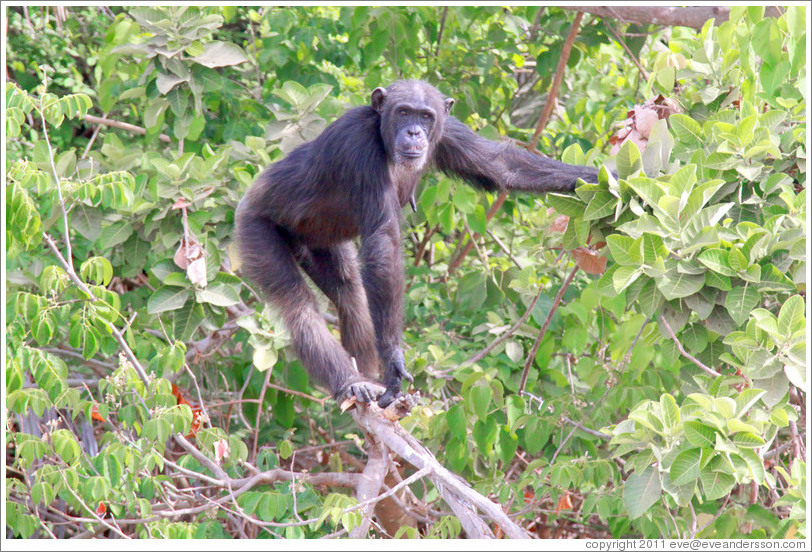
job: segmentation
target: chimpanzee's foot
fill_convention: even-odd
[[[379,384],[363,380],[352,383],[348,386],[343,394],[345,399],[350,399],[354,397],[358,402],[367,403],[371,403],[375,401],[384,394],[385,388]]]

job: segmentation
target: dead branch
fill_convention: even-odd
[[[681,7],[651,6],[634,6],[629,5],[620,7],[582,6],[560,6],[564,9],[588,13],[603,18],[611,18],[630,23],[651,24],[666,26],[685,26],[699,30],[710,19],[715,19],[715,23],[719,25],[729,19],[730,8],[721,6]],[[768,6],[765,11],[765,16],[772,17],[780,17],[781,9],[775,6]]]
[[[362,538],[366,537],[370,526],[375,503],[371,501],[377,497],[389,467],[388,450],[380,443],[373,443],[369,450],[367,463],[356,489],[356,496],[360,503],[364,504],[364,517],[362,523],[351,531],[350,538]]]
[[[500,505],[489,500],[477,492],[464,480],[452,473],[439,463],[432,453],[398,424],[387,419],[381,414],[382,410],[375,404],[364,406],[359,403],[351,413],[359,427],[376,440],[426,475],[438,489],[441,495],[460,520],[469,538],[492,538],[493,534],[483,517],[498,525],[509,538],[530,538],[528,534],[508,517]],[[477,511],[483,514],[478,516]]]
[[[139,135],[146,135],[146,129],[138,126],[123,122],[101,117],[97,117],[92,115],[85,115],[84,120],[91,124],[102,125],[118,128]],[[167,143],[171,143],[171,138],[165,134],[161,134],[157,137],[162,141]]]
[[[721,374],[715,370],[707,366],[699,360],[686,351],[681,343],[678,339],[665,317],[661,314],[660,321],[674,342],[682,356],[683,356],[692,362],[708,374],[714,377],[719,377]]]

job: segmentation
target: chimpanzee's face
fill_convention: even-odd
[[[414,81],[400,81],[387,89],[377,88],[372,95],[372,107],[381,114],[381,134],[391,163],[399,169],[422,170],[427,166],[436,144],[442,132],[443,123],[454,100],[445,100],[438,91],[425,83]]]
[[[436,113],[431,107],[425,104],[406,102],[400,102],[392,107],[392,112],[388,118],[389,122],[394,128],[394,141],[392,154],[396,165],[403,165],[415,169],[421,169],[426,165],[428,158],[430,139],[436,123]]]

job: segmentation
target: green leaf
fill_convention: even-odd
[[[683,426],[686,437],[691,444],[697,447],[704,448],[713,448],[715,444],[715,437],[716,433],[713,428],[699,421],[685,421]]]
[[[613,273],[612,280],[616,292],[620,293],[638,278],[642,273],[639,268],[628,266],[621,266]]]
[[[134,229],[131,223],[122,221],[113,224],[103,230],[97,242],[98,246],[101,250],[106,250],[125,242],[133,233]]]
[[[472,387],[470,393],[470,398],[474,410],[480,420],[484,420],[489,418],[488,413],[492,397],[492,391],[490,386],[486,384],[482,385],[477,385]]]
[[[692,295],[702,289],[705,283],[705,279],[704,275],[685,274],[675,270],[671,270],[662,277],[657,283],[658,288],[666,299],[670,301],[676,299]]]
[[[189,297],[190,293],[188,289],[169,286],[162,286],[151,295],[147,304],[147,312],[150,314],[156,314],[162,312],[178,309],[184,306]]]
[[[752,406],[765,394],[765,390],[750,388],[748,389],[743,389],[734,399],[736,406],[736,415],[741,416],[747,413]]]
[[[498,428],[495,420],[492,418],[481,419],[475,423],[472,431],[472,435],[480,453],[486,455],[490,453],[496,440]]]
[[[735,484],[735,479],[732,475],[725,473],[706,469],[701,472],[700,477],[706,500],[715,500],[726,496],[732,489]]]
[[[445,449],[445,454],[449,467],[453,470],[458,472],[465,468],[468,460],[468,451],[467,440],[460,440],[455,437],[448,440]]]
[[[737,325],[740,325],[747,321],[752,310],[756,307],[760,300],[762,295],[755,289],[745,282],[744,287],[737,287],[728,292],[725,301],[725,307],[728,313]]]
[[[466,441],[467,435],[466,420],[463,406],[460,403],[449,408],[446,414],[446,421],[452,434],[462,442]]]
[[[759,448],[765,444],[765,440],[756,434],[749,432],[744,431],[736,433],[733,437],[733,443],[740,447],[751,448]]]
[[[545,202],[556,210],[558,213],[569,216],[575,216],[579,217],[584,214],[587,205],[575,196],[552,193],[548,193],[545,198]],[[425,190],[422,195],[425,195]]]
[[[203,53],[191,59],[195,62],[210,68],[229,66],[237,65],[249,61],[243,50],[237,45],[229,42],[213,41],[204,45],[205,49]]]
[[[596,220],[605,217],[613,213],[619,200],[607,192],[598,192],[589,203],[583,214],[583,221]]]
[[[208,303],[223,307],[231,306],[240,303],[239,293],[235,287],[226,283],[216,281],[211,283],[206,287],[195,291],[197,301],[203,303]]]
[[[663,426],[668,429],[674,429],[680,424],[680,411],[673,396],[669,394],[662,394],[660,398],[660,404]]]
[[[188,341],[194,332],[204,319],[204,313],[201,305],[190,301],[181,308],[173,312],[173,337],[178,340],[183,341]]]
[[[627,180],[627,183],[632,190],[650,206],[654,207],[658,205],[659,201],[665,194],[659,183],[652,179],[644,177],[635,177]]]
[[[693,448],[682,452],[675,458],[669,470],[672,483],[676,485],[684,485],[698,479],[700,475],[700,468],[702,456],[702,448]]]
[[[630,516],[634,519],[639,517],[645,513],[650,507],[660,499],[661,493],[661,480],[659,472],[656,468],[650,466],[642,472],[638,474],[636,471],[630,475],[624,484],[623,493],[623,501]]]
[[[630,140],[626,140],[622,145],[616,156],[616,166],[619,179],[625,179],[633,175],[642,168],[641,154],[637,145]]]
[[[51,433],[51,441],[54,447],[54,451],[61,457],[64,462],[70,464],[80,456],[81,452],[81,447],[71,432],[66,429],[60,429]]]
[[[738,454],[744,461],[747,464],[750,475],[755,482],[760,485],[764,482],[765,476],[765,470],[763,462],[757,452],[751,449],[744,448],[739,450]]]
[[[617,234],[612,234],[607,236],[606,240],[613,258],[618,264],[627,266],[632,265],[639,266],[639,262],[635,262],[630,253],[635,244],[635,240],[630,237]]]
[[[797,331],[805,327],[804,301],[800,295],[793,295],[785,301],[780,310],[778,317],[778,334],[787,338]]]
[[[87,259],[80,267],[80,275],[83,280],[87,281],[91,281],[98,285],[107,286],[110,282],[113,276],[113,268],[111,264],[106,258],[97,256]]]
[[[687,115],[677,113],[670,116],[668,120],[679,142],[688,145],[699,145],[703,139],[703,133],[700,125]]]
[[[739,249],[734,247],[728,251],[728,265],[734,272],[738,273],[746,271],[749,266],[749,263],[746,257]]]
[[[258,346],[254,348],[252,358],[254,366],[260,371],[264,371],[274,366],[278,359],[278,351],[271,345],[267,345],[265,346]]]
[[[659,311],[664,301],[664,297],[657,288],[655,279],[647,279],[640,291],[637,298],[637,301],[642,313],[650,318],[654,318]]]
[[[669,256],[669,251],[665,246],[663,240],[660,236],[647,232],[646,232],[641,236],[642,242],[643,263],[653,266],[657,263],[658,259],[664,259]]]
[[[751,43],[754,51],[764,62],[770,65],[774,65],[781,59],[783,46],[782,34],[773,18],[766,18],[758,22],[753,29]]]

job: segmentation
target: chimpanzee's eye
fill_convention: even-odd
[[[408,115],[408,111],[406,109],[402,109],[397,113],[402,117],[404,117]]]
[[[431,119],[431,115],[427,113],[423,113],[422,115],[422,119],[427,121]]]

